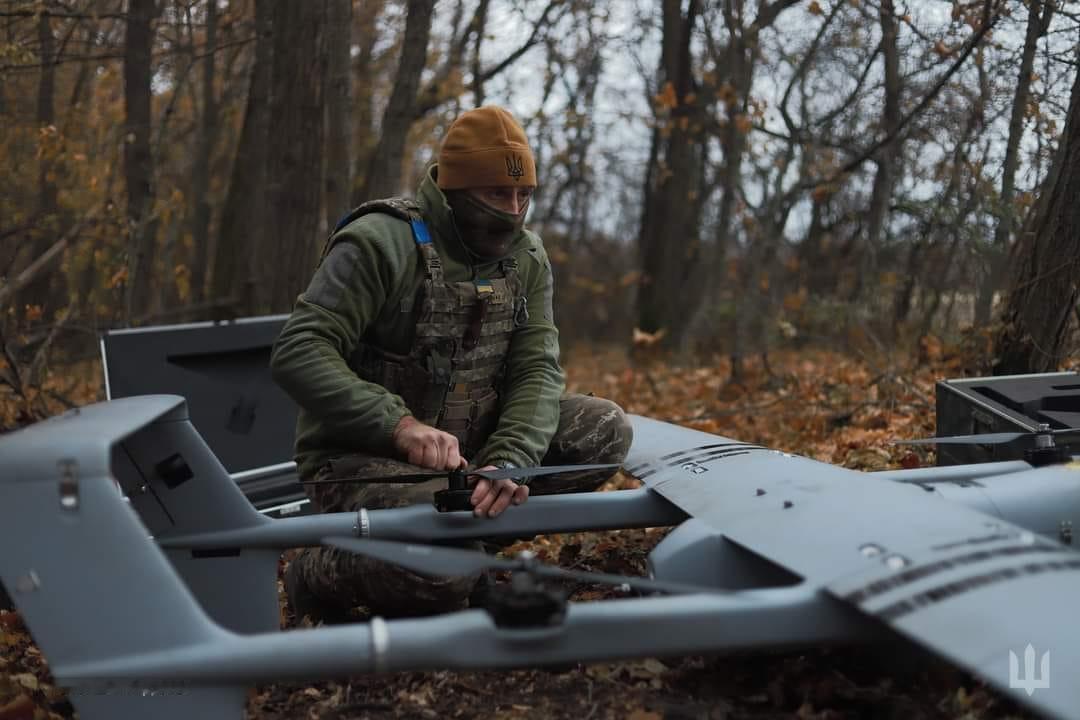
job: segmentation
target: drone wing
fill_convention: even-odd
[[[634,417],[635,445],[625,466],[658,493],[729,540],[797,574],[821,591],[880,621],[906,637],[979,676],[1021,702],[1054,717],[1073,717],[1080,706],[1080,688],[1071,677],[1080,666],[1080,636],[1073,605],[1080,592],[1080,557],[1067,546],[987,514],[941,500],[917,485],[893,482],[816,461],[640,417]],[[1041,473],[1078,473],[1061,466],[1016,473],[1015,482],[1036,482]]]

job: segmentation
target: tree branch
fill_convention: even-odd
[[[86,215],[66,232],[62,237],[11,281],[0,286],[0,307],[4,304],[9,298],[20,291],[59,258],[62,252],[73,238],[75,238],[92,219],[96,219],[96,210]]]

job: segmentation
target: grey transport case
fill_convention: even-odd
[[[101,344],[107,399],[150,394],[174,394],[186,397],[192,422],[249,500],[262,512],[277,515],[307,511],[307,499],[299,485],[292,457],[297,409],[293,402],[273,381],[268,367],[272,347],[288,316],[276,315],[226,321],[154,326],[110,331],[102,337]]]

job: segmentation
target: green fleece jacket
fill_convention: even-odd
[[[394,353],[407,354],[414,338],[413,313],[401,310],[412,306],[424,278],[424,269],[409,224],[388,214],[372,213],[358,218],[339,231],[336,244],[317,270],[307,290],[300,296],[275,345],[271,360],[272,376],[300,407],[295,451],[300,477],[310,479],[329,458],[356,451],[393,457],[392,432],[403,416],[412,414],[400,397],[377,384],[361,380],[347,365],[361,340]],[[521,467],[539,465],[558,424],[560,398],[566,381],[559,363],[558,331],[553,321],[552,302],[553,282],[551,266],[539,236],[525,229],[514,239],[508,254],[516,258],[529,313],[528,322],[514,332],[509,350],[498,426],[477,457],[466,458],[474,467],[502,461]],[[446,282],[500,277],[499,262],[479,262],[462,243],[444,196],[429,173],[420,186],[417,199],[444,268]]]

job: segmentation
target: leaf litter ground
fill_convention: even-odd
[[[371,718],[533,718],[662,720],[894,718],[997,718],[1030,716],[971,677],[905,646],[882,648],[830,648],[711,657],[675,657],[514,671],[399,673],[301,685],[281,683],[252,689],[246,715],[252,719],[309,718],[336,720]],[[938,346],[920,362],[850,357],[822,351],[788,352],[769,357],[769,366],[749,364],[738,383],[733,383],[726,359],[684,365],[649,357],[630,358],[622,351],[576,347],[566,358],[570,390],[611,398],[632,412],[862,470],[920,466],[933,463],[926,451],[889,445],[891,439],[931,436],[934,432],[933,381],[962,374],[959,358],[944,356]],[[73,717],[73,710],[63,691],[54,686],[46,664],[16,613],[0,611],[0,720],[38,720]],[[508,554],[527,549],[546,561],[587,571],[643,575],[647,554],[666,533],[666,528],[540,536],[505,549]],[[69,373],[61,392],[84,403],[99,399],[99,376],[90,371],[81,387],[74,387]],[[602,586],[574,585],[571,599],[584,602],[614,597],[619,592]],[[17,425],[24,399],[0,396],[0,414],[6,429]],[[636,487],[638,481],[619,473],[604,490]],[[282,624],[297,624],[283,602]]]

